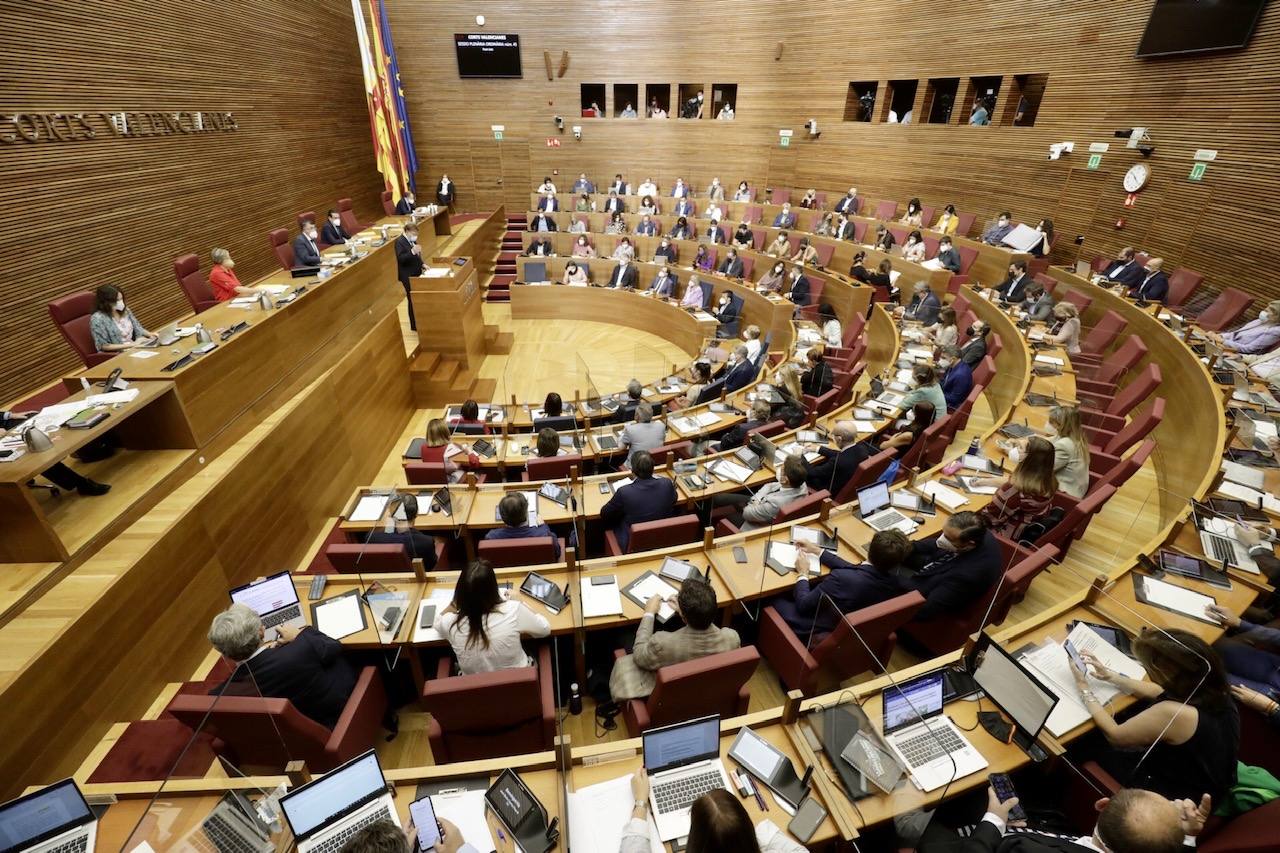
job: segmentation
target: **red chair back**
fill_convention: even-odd
[[[1063,300],[1076,306],[1080,315],[1084,315],[1093,302],[1092,297],[1078,290],[1071,290],[1066,293]]]
[[[1192,294],[1203,281],[1203,275],[1180,266],[1170,274],[1169,278],[1166,302],[1171,308],[1177,308],[1185,305]]]
[[[96,295],[91,291],[73,293],[49,302],[47,307],[51,317],[60,332],[88,368],[114,358],[114,353],[101,353],[97,351],[90,328],[90,318],[96,308]]]
[[[1162,374],[1159,364],[1153,361],[1133,380],[1114,396],[1104,411],[1105,414],[1120,417],[1127,416],[1136,406],[1147,398],[1160,384],[1162,380]]]
[[[947,428],[946,418],[939,418],[924,430],[922,434],[901,459],[900,467],[918,470],[929,466],[926,461],[929,447],[940,440],[943,432]]]
[[[670,518],[638,523],[631,526],[628,553],[632,553],[687,544],[700,541],[702,534],[702,524],[697,514],[687,514]]]
[[[814,244],[818,257],[818,264],[822,267],[827,269],[830,265],[835,248],[834,244],[828,243],[816,243]]]
[[[822,501],[830,497],[829,491],[823,490],[813,491],[804,497],[791,502],[781,507],[775,519],[773,524],[782,524],[817,512]]]
[[[198,313],[219,304],[207,279],[200,269],[198,256],[194,254],[186,254],[175,259],[173,265],[175,275],[182,290],[194,312]]]
[[[403,466],[408,484],[413,485],[443,485],[448,483],[448,475],[445,464],[441,462],[425,462],[413,460],[405,460]]]
[[[1155,447],[1155,441],[1149,439],[1142,442],[1136,451],[1123,459],[1113,466],[1094,483],[1090,491],[1105,485],[1111,485],[1118,491],[1142,466],[1154,451]],[[1091,462],[1100,456],[1104,457],[1108,454],[1091,454]]]
[[[1147,355],[1148,349],[1144,341],[1137,335],[1131,335],[1117,350],[1113,352],[1097,370],[1092,377],[1093,381],[1105,384],[1114,384],[1126,372],[1134,366]]]
[[[869,223],[857,219],[854,223],[854,242],[861,244],[865,242],[865,237]]]
[[[815,207],[820,210],[825,209],[827,194],[823,191],[815,191]]]
[[[957,316],[958,320],[964,317],[971,304],[968,294],[961,292],[956,296],[951,305]],[[962,323],[957,323],[962,330],[967,324]]]
[[[875,482],[888,468],[897,454],[896,449],[887,449],[865,459],[858,465],[850,479],[835,496],[835,503],[843,504],[852,500],[857,491]]]
[[[1080,344],[1083,351],[1087,353],[1098,354],[1110,347],[1126,325],[1125,319],[1113,310],[1107,310],[1102,318],[1084,338]]]
[[[645,702],[649,727],[658,727],[717,713],[724,719],[746,713],[749,697],[749,681],[759,662],[759,653],[753,645],[663,667],[657,671],[655,687]]]
[[[921,204],[921,217],[922,228],[928,228],[933,223],[935,210],[934,207]]]
[[[754,265],[754,258],[749,256],[741,255],[740,259],[743,265],[743,272],[742,276],[747,282],[751,282]]]
[[[834,678],[843,681],[870,670],[878,671],[887,665],[896,645],[896,632],[910,621],[926,601],[918,591],[912,591],[844,615],[833,631],[812,650],[812,655],[821,668],[831,673]]]
[[[763,216],[763,212],[762,207],[755,205],[748,205],[745,210],[744,215],[744,219],[750,224],[760,223]],[[763,245],[763,234],[761,234],[761,242],[756,244],[757,250]]]
[[[815,398],[805,394],[805,401],[808,414],[812,415],[821,416],[826,414],[832,410],[838,402],[840,391],[839,387],[833,386],[829,391]]]
[[[770,203],[777,205],[785,204],[790,202],[791,192],[790,188],[773,188],[770,193]]]
[[[294,254],[287,229],[274,229],[268,233],[269,245],[282,269],[289,271],[295,266]]]
[[[1122,454],[1135,444],[1144,440],[1162,421],[1165,413],[1166,403],[1164,397],[1156,397],[1149,408],[1139,415],[1133,418],[1104,445],[1103,452],[1118,455]]]
[[[552,536],[502,539],[484,539],[477,544],[477,555],[482,559],[488,560],[495,568],[560,562],[557,556],[557,542]]]
[[[530,481],[539,480],[557,479],[569,477],[571,467],[577,467],[580,472],[583,468],[582,458],[580,454],[567,454],[562,456],[539,458],[529,458],[526,464],[527,475]]]
[[[336,207],[341,219],[341,224],[348,234],[353,236],[357,233],[365,229],[366,226],[359,221],[356,217],[353,210],[351,198],[342,198],[337,200]]]
[[[973,370],[972,375],[973,381],[975,386],[987,386],[994,375],[996,370],[993,354],[989,354],[984,356],[977,367]]]
[[[395,215],[395,203],[393,200],[392,192],[389,190],[384,190],[381,194],[380,198],[383,209],[386,216],[391,216]]]
[[[975,383],[971,388],[970,392],[965,399],[950,416],[954,423],[954,428],[957,433],[966,428],[974,406],[985,390],[986,385]]]
[[[973,247],[962,245],[955,246],[960,257],[960,273],[968,275],[971,267],[978,257],[978,250]]]
[[[972,229],[978,214],[970,213],[957,213],[957,224],[956,235],[962,237],[968,236]]]
[[[1201,328],[1208,331],[1220,331],[1234,324],[1250,308],[1254,301],[1254,297],[1236,288],[1226,288],[1199,316],[1196,321]]]
[[[1111,258],[1103,256],[1096,256],[1089,265],[1093,273],[1100,274],[1111,264],[1112,260]]]
[[[309,221],[315,223],[318,229],[323,225],[318,218],[315,211],[306,211],[296,214],[296,223],[300,232],[304,222]]]
[[[551,656],[548,646],[539,648],[537,665],[470,675],[450,675],[450,659],[442,660],[436,678],[426,681],[422,695],[422,705],[431,715],[428,734],[434,760],[442,763],[503,757],[542,751],[551,747],[555,721],[555,704],[552,697]]]
[[[877,203],[874,214],[874,218],[883,221],[887,221],[895,217],[898,205],[897,201],[883,200]]]
[[[339,573],[378,572],[383,573],[412,572],[413,568],[408,552],[402,543],[392,544],[330,544],[325,547],[325,556]]]
[[[1033,276],[1034,281],[1042,285],[1047,293],[1052,294],[1058,285],[1058,280],[1044,272],[1036,272]]]

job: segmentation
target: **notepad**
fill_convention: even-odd
[[[753,472],[746,467],[725,459],[719,459],[707,464],[706,470],[721,479],[743,484],[751,477]]]
[[[719,415],[709,412],[700,412],[692,417],[699,427],[705,427],[719,423],[720,420]]]
[[[432,795],[430,798],[436,817],[453,823],[462,835],[465,841],[477,850],[484,851],[496,850],[485,816],[485,788],[455,793]]]
[[[672,417],[669,422],[671,427],[681,434],[686,434],[698,432],[700,428],[696,419],[685,417]]]
[[[928,481],[920,484],[919,489],[927,496],[933,498],[947,510],[953,512],[968,503],[968,498],[948,486],[932,481]]]
[[[380,520],[390,498],[386,495],[366,495],[361,497],[348,517],[348,521],[355,522],[368,522]]]
[[[322,633],[336,640],[340,640],[347,636],[360,632],[366,625],[358,592],[352,591],[313,605],[314,626]]]
[[[623,828],[631,818],[634,802],[631,786],[632,774],[626,774],[616,778],[567,793],[567,804],[569,831],[575,853],[616,853],[620,848]],[[664,853],[665,848],[659,840],[659,832],[649,816],[649,853]]]
[[[657,619],[664,623],[676,614],[674,606],[666,599],[672,599],[678,594],[678,590],[658,575],[650,571],[646,572],[626,587],[624,592],[634,603],[643,608],[653,596],[657,596],[663,600],[657,615]]]
[[[1206,609],[1209,605],[1216,604],[1216,599],[1211,596],[1196,592],[1155,578],[1134,574],[1133,581],[1138,599],[1145,603],[1175,612],[1200,621],[1215,625],[1219,624],[1216,620],[1206,614]]]
[[[623,611],[620,588],[616,576],[612,576],[609,583],[593,583],[591,577],[583,577],[580,582],[581,592],[580,600],[584,619],[614,615],[622,615]]]

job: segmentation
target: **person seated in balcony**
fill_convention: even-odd
[[[1027,250],[1031,255],[1038,258],[1047,256],[1051,251],[1054,235],[1054,227],[1052,221],[1046,218],[1041,220],[1037,223],[1036,230],[1040,235],[1037,241]]]
[[[570,261],[566,264],[564,273],[562,277],[562,284],[580,286],[586,286],[590,283],[585,266],[580,266],[575,261]]]
[[[917,228],[909,233],[906,240],[901,249],[903,259],[910,262],[919,263],[925,259],[927,248],[920,231]]]
[[[528,257],[549,257],[555,254],[554,248],[550,240],[544,236],[539,237],[535,237],[522,255]]]
[[[796,251],[790,259],[792,263],[815,267],[819,266],[819,258],[817,250],[810,242],[809,237],[802,237],[798,242]]]
[[[670,239],[683,240],[691,239],[693,233],[687,220],[686,216],[680,215],[677,219],[668,235]]]
[[[959,222],[956,210],[953,204],[946,204],[937,223],[933,226],[933,230],[947,236],[953,236],[957,231]]]
[[[1010,212],[1006,211],[1000,213],[995,222],[984,231],[981,237],[981,242],[991,245],[1000,245],[1004,239],[1013,229]]]
[[[906,211],[900,220],[900,224],[910,226],[916,228],[920,228],[923,224],[922,219],[923,217],[922,206],[919,198],[911,198],[908,203]]]
[[[737,649],[742,645],[738,634],[733,628],[720,628],[714,623],[718,610],[715,591],[709,583],[695,575],[681,583],[674,605],[685,626],[673,632],[659,632],[655,630],[656,617],[664,601],[656,595],[648,600],[630,654],[616,661],[609,679],[610,696],[616,702],[645,698],[652,692],[656,683],[657,671],[663,667]]]
[[[836,204],[834,210],[839,213],[851,216],[857,213],[858,206],[857,191],[857,187],[851,187],[844,198],[843,196]]]
[[[487,560],[475,560],[459,576],[452,601],[436,615],[432,628],[447,639],[458,661],[460,674],[467,675],[534,666],[533,662],[520,643],[523,638],[542,638],[550,635],[550,626],[547,619],[520,601],[507,599],[499,587],[492,565]]]
[[[651,196],[644,196],[639,204],[637,212],[641,214],[647,214],[652,215],[658,213],[658,207]]]
[[[733,201],[738,202],[750,202],[752,199],[752,193],[746,181],[740,181],[733,197]]]
[[[791,248],[787,232],[782,229],[776,236],[766,249],[766,254],[776,257],[788,258],[791,254]]]
[[[746,221],[742,221],[734,232],[732,240],[734,245],[741,248],[751,248],[754,241],[754,236],[752,231]]]
[[[799,207],[806,209],[817,209],[816,189],[810,187],[805,193],[799,201]]]
[[[1260,312],[1258,317],[1231,331],[1223,333],[1206,332],[1205,336],[1230,352],[1248,355],[1266,352],[1280,345],[1280,300],[1275,300],[1268,303]]]
[[[789,203],[784,203],[779,212],[775,217],[773,223],[773,227],[786,229],[795,228],[797,220],[796,214],[792,212],[791,207]]]
[[[887,254],[892,251],[896,243],[896,239],[891,231],[882,223],[876,225],[876,234],[873,248]]]
[[[834,630],[841,616],[888,600],[902,593],[896,576],[912,549],[909,539],[898,530],[887,530],[874,533],[867,550],[867,562],[860,564],[851,563],[829,550],[807,543],[799,543],[796,565],[800,577],[790,595],[773,600],[772,606],[800,640],[807,642],[820,639]],[[815,562],[830,569],[830,573],[810,579],[807,574]]]

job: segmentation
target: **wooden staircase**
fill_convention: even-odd
[[[464,369],[459,361],[436,352],[420,352],[411,362],[411,377],[416,403],[420,408],[439,407],[465,399],[490,400],[496,390],[497,380],[479,378],[474,370]],[[510,343],[508,333],[508,352]]]
[[[499,252],[495,263],[494,274],[486,286],[485,299],[489,302],[506,302],[510,300],[510,286],[515,280],[517,273],[517,265],[516,258],[523,249],[521,235],[527,229],[527,216],[523,214],[507,215],[507,229],[502,238]]]

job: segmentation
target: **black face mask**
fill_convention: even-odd
[[[967,327],[966,332],[966,336],[971,336],[975,334],[975,327],[971,325],[971,326]]]

